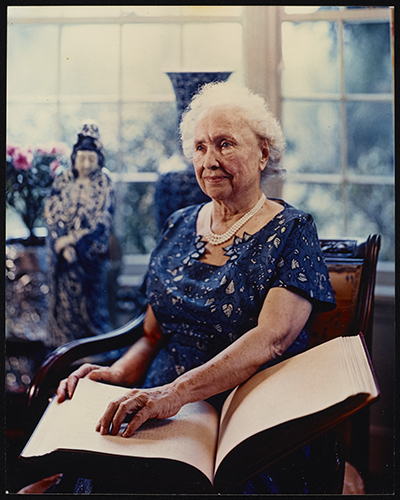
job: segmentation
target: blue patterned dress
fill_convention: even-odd
[[[335,301],[319,242],[315,225],[311,216],[285,203],[284,209],[254,235],[244,234],[243,238],[236,237],[233,244],[225,248],[229,260],[220,267],[199,261],[205,250],[205,242],[196,232],[197,215],[202,205],[191,206],[176,212],[169,219],[151,258],[145,282],[147,299],[155,314],[167,343],[152,363],[145,382],[145,388],[167,383],[188,370],[206,362],[242,335],[257,325],[258,317],[268,291],[274,287],[284,287],[310,300],[315,308],[326,311],[335,308]],[[308,334],[304,328],[287,352],[296,353],[305,348]]]
[[[145,287],[147,298],[161,327],[166,343],[152,363],[144,383],[144,387],[152,387],[170,382],[183,373],[206,362],[245,333],[257,325],[258,317],[268,291],[274,287],[282,287],[292,291],[311,301],[315,310],[327,311],[335,308],[335,300],[312,216],[283,202],[285,208],[254,235],[244,234],[242,238],[236,237],[233,244],[224,249],[229,260],[222,266],[215,266],[199,260],[204,253],[206,242],[196,232],[197,216],[203,204],[180,209],[170,217],[151,257],[149,267],[145,280]],[[308,446],[287,458],[285,462],[259,476],[245,486],[243,493],[307,493]],[[305,349],[308,338],[307,332],[304,328],[294,342],[280,359],[265,364],[262,369]],[[219,407],[221,400],[211,398],[210,402]]]

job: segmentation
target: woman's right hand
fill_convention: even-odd
[[[57,400],[59,404],[68,398],[71,400],[79,379],[86,377],[96,381],[102,381],[116,384],[120,384],[122,381],[122,376],[121,372],[112,367],[107,367],[86,363],[73,372],[65,379],[60,381],[57,391]]]

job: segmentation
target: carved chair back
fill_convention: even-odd
[[[321,240],[321,245],[329,271],[330,278],[335,295],[337,306],[334,310],[329,312],[312,314],[308,324],[309,332],[309,348],[326,341],[339,336],[356,335],[362,331],[370,350],[372,346],[372,325],[374,290],[376,278],[376,269],[380,245],[380,235],[370,235],[366,241],[359,244],[356,240]]]
[[[309,348],[339,336],[356,335],[362,331],[370,354],[372,354],[372,328],[376,269],[380,245],[380,235],[370,235],[366,241],[358,244],[357,240],[320,240],[327,264],[331,281],[335,294],[337,308],[329,312],[312,314],[308,324],[309,332]],[[345,457],[365,478],[368,472],[370,408],[366,407],[341,424],[338,430],[340,435]]]

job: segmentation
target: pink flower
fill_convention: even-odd
[[[61,164],[59,160],[57,159],[56,159],[49,163],[51,173],[51,177],[53,178],[55,177],[55,173],[57,169]]]
[[[20,149],[20,146],[18,145],[7,145],[6,149],[6,153],[7,155],[12,157],[15,153],[16,151]]]
[[[13,152],[12,156],[13,162],[15,169],[20,170],[24,170],[26,171],[30,169],[32,165],[33,159],[33,155],[31,151],[29,149],[24,152],[19,148],[18,148]]]

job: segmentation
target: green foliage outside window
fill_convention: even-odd
[[[288,146],[284,167],[288,173],[283,195],[288,202],[311,213],[314,217],[321,237],[365,237],[370,233],[379,233],[382,237],[381,260],[393,261],[395,244],[394,217],[394,114],[392,98],[393,73],[389,22],[343,22],[343,30],[338,30],[338,22],[325,21],[283,22],[283,92],[282,123]],[[340,50],[343,46],[343,89],[340,84]],[[342,46],[339,42],[339,33],[343,33]]]

